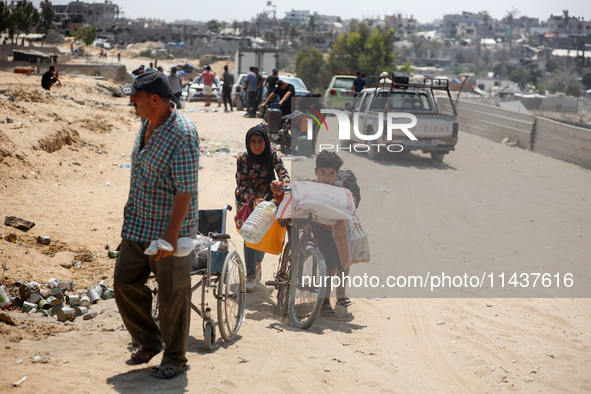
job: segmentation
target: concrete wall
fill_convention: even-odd
[[[70,74],[71,75],[102,76],[105,79],[112,79],[117,82],[122,83],[127,82],[131,82],[133,79],[127,72],[125,65],[91,65],[69,64],[57,64],[56,66],[61,76]],[[13,72],[15,67],[20,66],[29,66],[34,67],[37,65],[24,62],[0,62],[0,70],[8,72]],[[41,64],[36,73],[41,74],[48,70],[49,66]]]
[[[538,116],[533,135],[533,151],[547,155],[556,158],[567,161],[589,168],[591,168],[591,130],[577,127],[565,124]]]
[[[583,166],[591,169],[591,129],[579,127],[541,117],[508,110],[494,106],[463,100],[459,100],[457,107],[459,119],[459,132],[469,132],[499,142],[506,138],[517,139],[519,147]],[[446,98],[445,100],[438,100],[438,105],[441,112],[451,113],[451,106]]]
[[[525,149],[531,149],[531,137],[532,127],[535,121],[535,116],[498,107],[463,100],[459,100],[456,108],[458,112],[460,128],[461,131],[466,131],[499,142],[506,138],[510,138],[518,141],[518,145]],[[448,100],[438,100],[438,105],[441,112],[452,113],[451,106]]]

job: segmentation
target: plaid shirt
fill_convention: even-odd
[[[144,140],[147,121],[142,124],[133,149],[132,156],[131,183],[129,197],[124,210],[124,221],[122,231],[122,237],[133,241],[144,242],[155,240],[163,235],[167,227],[172,211],[175,193],[194,193],[189,208],[178,237],[195,237],[197,233],[198,211],[198,182],[199,138],[194,124],[175,109],[163,125],[157,128],[144,147]]]

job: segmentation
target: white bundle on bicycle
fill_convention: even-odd
[[[339,220],[349,220],[356,212],[353,196],[348,189],[311,181],[295,181],[290,184],[291,193],[288,193],[279,206],[277,214],[277,219],[298,218],[307,218],[310,211],[317,221],[317,222],[323,224],[331,226]]]
[[[291,193],[286,195],[279,207],[277,213],[277,219],[298,218],[307,218],[310,211],[314,216],[317,222],[326,225],[333,227],[333,235],[336,240],[346,240],[346,242],[337,242],[342,265],[346,267],[356,262],[368,262],[370,258],[369,244],[366,229],[357,216],[353,196],[349,189],[310,181],[293,181],[291,185]]]

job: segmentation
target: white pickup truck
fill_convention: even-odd
[[[380,83],[375,87],[363,89],[348,108],[351,128],[351,144],[367,142],[357,136],[352,127],[356,127],[359,133],[366,135],[372,135],[380,130],[387,130],[388,113],[400,113],[400,117],[404,119],[404,113],[414,115],[417,122],[415,126],[408,129],[417,139],[413,140],[400,129],[394,129],[392,133],[392,140],[388,139],[388,133],[383,132],[377,141],[371,141],[375,144],[395,144],[400,147],[399,151],[421,150],[425,153],[430,153],[432,159],[441,163],[445,154],[453,150],[458,138],[458,125],[457,114],[454,103],[449,92],[448,80],[442,79],[425,78],[422,84],[409,83],[408,74],[396,72],[392,74],[392,80],[387,83]],[[440,100],[449,98],[454,114],[443,114],[439,112],[434,97],[434,91],[440,91],[447,92],[447,98],[441,95]],[[368,152],[371,159],[378,158],[383,151],[373,149]]]

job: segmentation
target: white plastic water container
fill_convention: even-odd
[[[277,205],[272,201],[264,201],[259,203],[242,226],[240,230],[240,234],[244,240],[252,244],[258,244],[274,222],[277,209]]]

